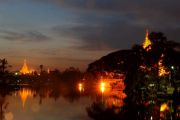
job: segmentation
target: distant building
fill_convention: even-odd
[[[30,74],[31,72],[28,67],[27,62],[26,64],[26,60],[25,58],[23,66],[20,71],[21,74]]]

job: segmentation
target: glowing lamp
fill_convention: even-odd
[[[101,82],[100,85],[100,89],[103,94],[105,90],[105,82]]]
[[[82,83],[79,83],[78,85],[78,89],[81,93],[82,89],[83,91],[83,87]]]
[[[162,112],[166,110],[169,110],[169,108],[167,104],[165,103],[163,104],[162,104],[160,108],[160,112]]]

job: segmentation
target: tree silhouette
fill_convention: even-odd
[[[6,59],[4,58],[0,60],[0,67],[2,72],[4,73],[6,68],[7,68],[8,63]]]
[[[43,67],[42,63],[39,67],[40,67],[41,73],[42,73],[44,65]]]

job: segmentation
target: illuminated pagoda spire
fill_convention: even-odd
[[[25,74],[29,74],[30,72],[26,62],[26,60],[25,58],[23,66],[20,71],[20,73]]]
[[[152,44],[151,41],[148,36],[149,36],[149,34],[148,30],[146,30],[146,34],[145,39],[142,46],[143,46],[144,49],[147,49],[148,52],[151,48],[150,45]]]

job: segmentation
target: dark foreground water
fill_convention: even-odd
[[[14,88],[2,87],[0,93],[1,93],[0,98],[0,105],[1,109],[0,114],[0,120],[91,120],[88,116],[86,111],[86,107],[90,105],[92,98],[89,96],[80,95],[77,91],[73,93],[70,93],[73,91],[64,90],[64,91],[63,95],[59,90],[47,88],[46,87],[42,88],[38,88],[24,87],[20,87]]]
[[[26,96],[21,96],[17,94],[13,94],[12,96],[6,96],[5,98],[1,98],[2,101],[2,99],[6,99],[6,100],[4,104],[4,108],[3,115],[0,116],[2,116],[4,115],[5,120],[89,120],[89,118],[87,115],[85,108],[91,103],[91,99],[87,97],[83,97],[78,100],[73,102],[69,102],[69,101],[62,97],[56,100],[53,99],[48,97],[43,99],[44,100],[40,100],[40,97],[35,97],[35,98],[30,94]]]
[[[52,86],[30,87],[4,86],[0,88],[0,120],[94,120],[133,120],[131,119],[138,120],[174,120],[179,119],[179,113],[180,109],[179,100],[175,98],[171,97],[162,98],[157,100],[155,96],[152,95],[151,99],[147,100],[147,99],[144,100],[136,95],[132,97],[132,101],[128,101],[128,96],[122,91],[124,90],[123,86],[118,89],[114,89],[106,87],[102,84],[100,86],[92,87],[85,91],[85,89],[80,85],[77,87],[72,87],[60,86],[56,87]]]

